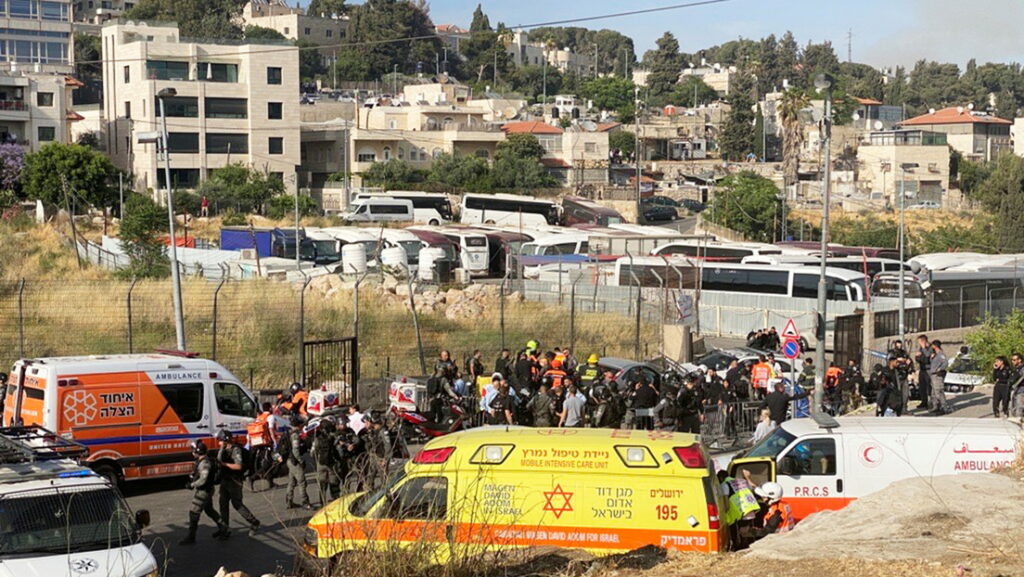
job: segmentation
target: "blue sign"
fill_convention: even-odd
[[[794,359],[800,356],[801,350],[799,342],[795,339],[786,339],[783,344],[782,349],[784,356],[789,359]]]

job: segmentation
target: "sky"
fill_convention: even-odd
[[[980,62],[1024,62],[1024,34],[1019,31],[1024,19],[1024,2],[1017,0],[864,0],[848,3],[840,10],[830,0],[728,0],[722,3],[647,14],[594,20],[570,25],[595,29],[611,28],[633,38],[639,57],[666,31],[671,31],[679,41],[682,52],[691,52],[741,37],[757,39],[772,33],[778,36],[791,29],[800,45],[830,40],[841,60],[847,60],[848,33],[852,31],[852,56],[854,61],[881,67],[912,64],[921,58],[964,65],[971,57]],[[493,26],[500,21],[511,27],[679,4],[687,0],[597,0],[552,2],[548,0],[486,0],[481,3]],[[435,24],[457,24],[467,29],[478,0],[434,0],[429,3],[430,15]]]

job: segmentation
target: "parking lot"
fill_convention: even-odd
[[[179,547],[178,543],[187,533],[188,509],[191,502],[192,492],[184,488],[186,477],[177,477],[129,483],[123,490],[133,510],[149,509],[153,524],[144,531],[144,539],[161,565],[164,577],[198,577],[213,576],[221,566],[230,571],[240,570],[254,576],[277,572],[289,572],[305,524],[313,512],[300,509],[286,510],[283,484],[274,490],[251,493],[246,488],[245,503],[261,522],[261,527],[256,537],[249,537],[244,522],[232,509],[231,520],[232,536],[227,541],[217,541],[210,536],[215,530],[215,524],[204,515],[195,545]],[[309,485],[310,498],[317,509],[319,501],[314,482]]]

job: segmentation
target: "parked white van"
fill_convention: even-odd
[[[0,577],[20,577],[33,575],[61,577],[87,575],[129,577],[151,577],[159,574],[157,562],[140,537],[140,530],[149,523],[149,512],[142,510],[134,515],[121,495],[106,479],[75,461],[89,452],[86,447],[40,427],[10,427],[0,429],[0,524],[3,537],[0,541]]]
[[[375,197],[370,197],[359,201],[351,206],[350,211],[342,215],[343,219],[354,222],[410,222],[414,220],[414,212],[413,205],[410,200]]]
[[[918,476],[928,477],[953,474],[986,472],[1011,464],[1019,454],[1022,431],[1019,423],[995,419],[946,418],[905,418],[841,417],[837,419],[826,416],[785,421],[767,437],[733,460],[728,467],[731,475],[740,479],[745,469],[757,485],[773,480],[783,486],[785,498],[798,520],[818,511],[840,509],[852,501],[880,490],[897,481]]]

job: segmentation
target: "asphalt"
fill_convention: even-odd
[[[243,520],[234,510],[231,514],[232,536],[224,542],[210,537],[217,527],[204,515],[200,525],[196,544],[188,546],[177,545],[187,532],[188,512],[193,492],[184,489],[185,477],[132,482],[122,488],[133,510],[149,509],[153,523],[144,530],[144,539],[162,568],[164,577],[213,577],[221,566],[230,571],[244,571],[254,577],[268,573],[287,574],[291,569],[295,553],[300,543],[304,527],[313,512],[300,509],[288,510],[285,506],[285,490],[282,485],[276,489],[250,493],[247,487],[244,494],[245,504],[262,523],[255,537],[249,537]],[[309,494],[315,508],[319,502],[313,477],[309,474]]]

